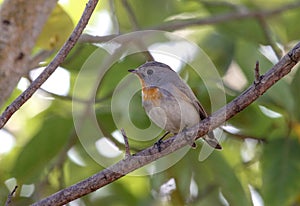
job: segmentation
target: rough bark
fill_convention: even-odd
[[[5,0],[1,6],[0,13],[0,95],[0,106],[2,106],[15,88],[19,80],[26,71],[31,56],[31,52],[40,33],[47,19],[57,2],[57,0],[49,0],[45,1],[41,0]]]

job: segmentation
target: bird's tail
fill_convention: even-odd
[[[210,131],[210,132],[202,138],[212,147],[216,149],[222,149],[222,147],[219,143],[217,139],[215,137],[212,131]]]

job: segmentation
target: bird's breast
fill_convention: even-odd
[[[143,87],[142,90],[142,96],[143,102],[150,102],[154,105],[152,106],[160,106],[160,101],[162,97],[162,95],[159,89],[160,88],[154,87]]]

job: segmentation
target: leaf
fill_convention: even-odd
[[[257,103],[254,103],[248,107],[244,110],[240,112],[240,113],[229,120],[230,124],[231,124],[237,128],[240,129],[242,134],[251,136],[255,137],[264,138],[271,136],[274,131],[274,130],[270,131],[276,119],[273,119],[263,114],[259,108]]]
[[[68,185],[74,184],[82,180],[82,177],[88,177],[104,169],[99,163],[98,163],[87,153],[86,148],[85,149],[79,140],[77,144],[72,147],[72,150],[76,152],[74,153],[79,157],[83,164],[84,165],[77,165],[79,164],[74,162],[73,158],[68,158],[65,165],[64,170],[65,184]],[[74,175],[74,171],[76,171],[76,175]],[[75,157],[73,156],[76,160],[76,155]]]
[[[177,5],[176,7],[177,2],[172,0],[167,0],[163,1],[157,0],[148,1],[142,0],[132,0],[134,1],[129,1],[129,5],[131,6],[134,13],[136,17],[138,25],[142,25],[144,29],[145,28],[157,25],[158,22],[162,22],[169,16],[176,13]],[[130,22],[129,17],[130,13],[129,15],[125,8],[124,10],[124,6],[121,2],[123,1],[115,1],[117,14],[116,12],[116,14],[119,21],[121,31],[127,31],[132,29],[132,22]],[[152,15],[154,11],[155,15]]]
[[[57,4],[57,5],[52,12],[50,16],[50,17],[44,26],[42,31],[37,41],[36,47],[37,46],[44,49],[49,50],[60,48],[64,43],[71,33],[74,27],[72,20],[69,16],[63,9],[60,5]]]
[[[296,101],[295,103],[295,98],[300,95],[296,95],[291,92],[290,86],[288,82],[284,79],[282,79],[270,88],[259,100],[259,101],[264,103],[273,105],[285,110],[286,113],[288,113],[288,116],[291,117],[295,116],[295,109],[297,112],[298,108],[298,105]]]
[[[272,141],[267,144],[264,149],[262,159],[262,177],[263,181],[262,190],[262,194],[266,205],[278,206],[287,205],[291,205],[296,199],[299,194],[300,188],[300,146],[299,142],[295,139],[287,138],[280,138]]]
[[[168,170],[167,174],[172,174],[170,175],[176,179],[176,188],[180,191],[182,198],[185,198],[186,200],[190,199],[190,187],[191,179],[193,178],[197,186],[198,193],[196,197],[192,197],[192,202],[196,205],[200,204],[201,205],[221,205],[220,196],[219,192],[223,192],[222,193],[230,205],[250,205],[250,201],[245,192],[240,181],[235,173],[236,172],[227,162],[222,156],[219,152],[213,152],[209,157],[209,158],[202,162],[198,161],[199,151],[200,147],[196,150],[190,150],[178,163]]]
[[[231,64],[234,53],[234,41],[231,40],[233,39],[230,39],[219,33],[214,32],[209,35],[206,36],[200,43],[201,48],[204,50],[211,59],[220,73],[223,74],[226,72],[230,64]]]
[[[79,21],[83,11],[84,11],[86,4],[86,2],[84,1],[72,0],[68,0],[70,1],[63,1],[65,2],[60,1],[59,3],[70,17],[73,21],[75,23],[77,23]],[[105,9],[106,3],[107,2],[102,2],[102,4],[98,4],[96,8],[96,11],[99,10],[99,7],[104,7]]]
[[[300,17],[299,7],[298,9],[294,9],[287,12],[282,13],[280,16],[276,16],[268,21],[270,22],[270,26],[274,31],[277,35],[280,42],[286,44],[290,42],[291,41],[300,39],[299,38],[299,32],[296,28],[295,30],[295,25],[299,23],[298,22]]]
[[[292,97],[294,101],[293,110],[293,114],[300,122],[300,107],[299,109],[300,101],[299,89],[300,87],[300,70],[298,69],[294,76],[294,77],[290,86],[290,90],[292,94]]]
[[[295,115],[297,115],[298,108],[297,99],[295,103],[295,97],[296,99],[298,95],[297,91],[295,96],[295,90],[293,95],[292,91],[296,89],[297,87],[291,90],[290,85],[285,79],[281,79],[281,80],[271,87],[259,100],[260,103],[273,105],[283,110],[288,114],[287,116],[288,118],[295,117]]]
[[[247,41],[258,42],[262,44],[266,44],[265,38],[262,27],[261,27],[256,19],[252,18],[247,18],[245,19],[237,19],[221,23],[222,24],[217,24],[216,27],[220,32],[221,33],[234,40],[237,38],[241,38],[247,40]],[[219,6],[218,6],[204,2],[204,5],[211,14],[213,16],[220,15],[224,15],[228,14],[229,16],[231,13],[235,13],[238,12],[232,9],[232,8],[228,6],[230,4]]]
[[[250,201],[245,192],[240,181],[236,175],[234,170],[218,152],[215,152],[211,154],[207,160],[202,163],[209,167],[210,171],[214,176],[214,182],[221,186],[220,187],[221,191],[225,198],[229,203],[231,205],[241,205],[245,206],[247,205],[251,205]]]
[[[44,121],[44,123],[40,130],[25,146],[20,153],[11,172],[13,177],[20,181],[24,183],[30,183],[39,177],[43,174],[43,170],[48,166],[50,161],[54,158],[67,142],[70,135],[70,131],[73,124],[72,119],[65,119],[61,117],[57,116],[52,116]]]
[[[98,47],[95,46],[91,44],[76,44],[69,54],[68,55],[66,59],[62,64],[62,68],[63,67],[71,71],[80,71],[80,70],[89,57]]]
[[[260,73],[262,74],[272,67],[273,65],[259,50],[259,44],[243,40],[237,40],[239,41],[235,41],[235,49],[234,58],[235,60],[243,71],[247,78],[249,83],[252,83],[254,80],[254,69],[256,61],[259,61],[260,69]]]

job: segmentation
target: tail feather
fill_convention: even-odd
[[[217,139],[215,137],[212,131],[210,132],[205,136],[203,138],[210,146],[216,149],[222,149],[222,147],[219,143]]]

